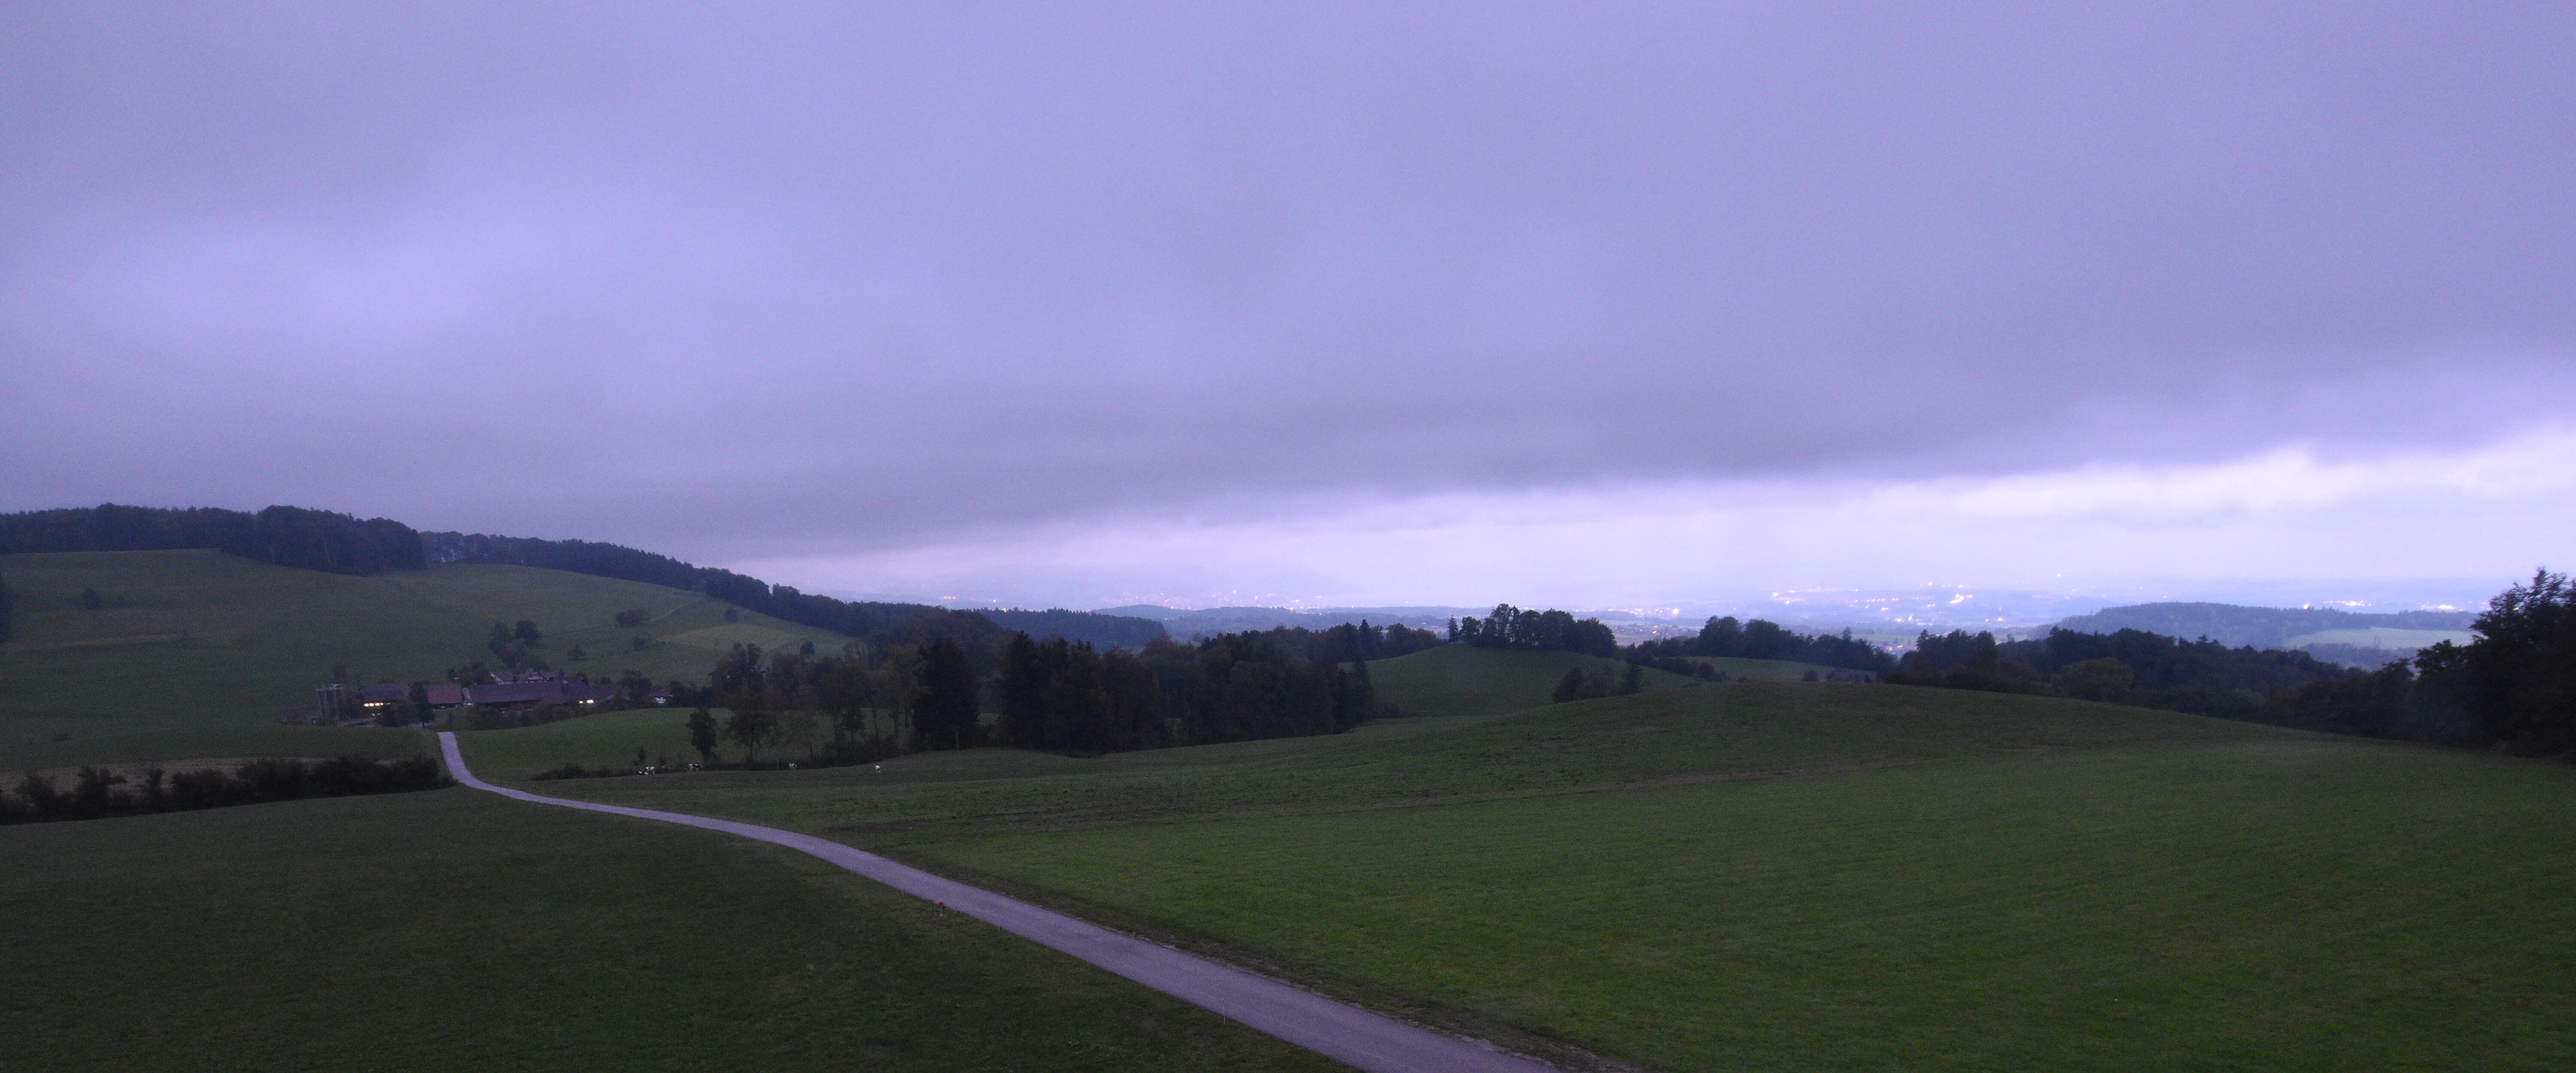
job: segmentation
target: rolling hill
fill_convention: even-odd
[[[219,728],[260,728],[272,739],[279,713],[313,703],[313,689],[341,665],[358,681],[444,681],[449,669],[492,657],[482,648],[493,623],[532,619],[545,635],[537,654],[567,671],[612,676],[631,668],[658,680],[701,681],[718,654],[737,641],[771,647],[808,641],[835,648],[848,638],[745,611],[725,622],[725,605],[691,592],[527,566],[442,565],[359,577],[276,566],[211,550],[20,554],[0,557],[0,571],[17,595],[16,638],[0,647],[0,767],[39,753],[59,763],[176,757],[126,755],[160,750],[153,736],[189,730],[206,748],[222,744],[204,733]],[[653,620],[632,630],[616,626],[615,614],[644,609]],[[96,591],[99,607],[84,607],[83,590]]]
[[[2382,614],[2349,612],[2337,609],[2255,607],[2212,603],[2159,603],[2108,608],[2092,614],[2067,618],[2055,626],[2076,632],[2103,633],[2132,629],[2188,640],[2204,637],[2229,645],[2288,649],[2311,643],[2335,643],[2389,647],[2399,646],[2358,639],[2383,631],[2398,631],[2410,636],[2463,637],[2478,613],[2467,611],[2412,611]],[[2403,646],[2410,649],[2429,640]]]

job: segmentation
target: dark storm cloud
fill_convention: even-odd
[[[441,526],[621,539],[711,558],[912,542],[962,528],[1092,515],[1258,512],[1269,495],[1392,495],[1675,477],[1912,477],[2091,462],[2216,460],[2285,443],[2462,444],[2556,418],[2576,340],[2574,17],[2560,6],[2147,6],[2122,14],[2037,5],[1940,14],[1903,8],[1289,7],[1264,15],[1200,8],[675,10],[444,5],[18,6],[0,23],[0,334],[11,411],[3,508],[124,501],[332,506]]]

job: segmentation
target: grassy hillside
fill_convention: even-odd
[[[460,788],[434,792],[254,806],[199,813],[0,828],[0,903],[9,906],[9,953],[0,966],[0,1032],[10,1068],[33,1070],[323,1069],[763,1070],[1333,1070],[1334,1064],[995,930],[780,848],[688,829],[527,805]]]
[[[679,590],[545,570],[503,566],[448,566],[367,578],[276,567],[211,551],[19,554],[0,558],[0,571],[17,595],[17,639],[0,646],[0,768],[25,767],[33,751],[66,763],[165,758],[190,737],[168,733],[230,727],[272,728],[279,712],[311,704],[314,686],[343,664],[360,680],[443,680],[448,669],[490,656],[482,647],[492,622],[532,619],[547,636],[539,654],[568,670],[613,675],[631,667],[660,680],[699,678],[733,639],[814,640],[835,648],[844,638],[745,612],[738,623],[724,623],[722,605]],[[662,617],[640,630],[618,629],[612,616],[633,607]],[[213,741],[214,755],[247,755],[279,746]],[[103,606],[82,607],[82,589],[95,588]],[[313,755],[299,738],[290,755]],[[570,660],[575,645],[586,649],[587,660]],[[650,647],[633,651],[637,635]]]
[[[1348,734],[1072,758],[1002,749],[906,757],[875,768],[768,773],[715,772],[665,778],[550,783],[555,792],[624,804],[731,815],[844,837],[872,848],[892,847],[926,827],[1055,826],[1111,820],[1365,807],[1410,801],[1510,795],[2107,745],[2249,741],[2296,736],[2276,729],[2125,707],[2050,699],[1883,686],[1740,683],[1686,687],[1481,717],[1433,717],[1372,723]],[[503,746],[527,730],[466,737],[468,762],[534,772],[573,758]],[[596,716],[555,725],[567,736]]]
[[[1620,661],[1570,653],[1481,648],[1453,643],[1391,659],[1373,661],[1368,664],[1373,686],[1380,698],[1416,715],[1439,716],[1491,715],[1547,704],[1568,669],[1623,674],[1628,666]],[[1692,681],[1682,676],[1648,670],[1642,681],[1648,690],[1678,687]]]
[[[905,759],[872,769],[546,783],[551,792],[740,818],[815,831],[1479,1034],[1571,1044],[1660,1068],[2527,1068],[2576,1048],[2576,1032],[2550,1012],[2576,1001],[2576,905],[2536,895],[2576,881],[2576,770],[2512,759],[2339,739],[2133,708],[1903,687],[1747,683],[1698,686],[1492,715],[1399,720],[1339,736],[1077,759],[996,750]]]

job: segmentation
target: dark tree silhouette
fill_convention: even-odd
[[[919,694],[914,706],[914,750],[925,751],[960,749],[977,745],[979,708],[976,676],[963,647],[949,638],[940,638],[920,647]]]

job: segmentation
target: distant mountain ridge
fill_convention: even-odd
[[[2328,631],[2383,629],[2439,631],[2467,631],[2479,613],[2471,611],[2412,611],[2389,613],[2358,613],[2333,609],[2256,607],[2213,603],[2153,603],[2112,608],[2059,621],[2055,626],[2071,631],[2108,634],[2123,629],[2134,629],[2187,640],[2204,637],[2229,645],[2263,648],[2290,648],[2296,638]]]

